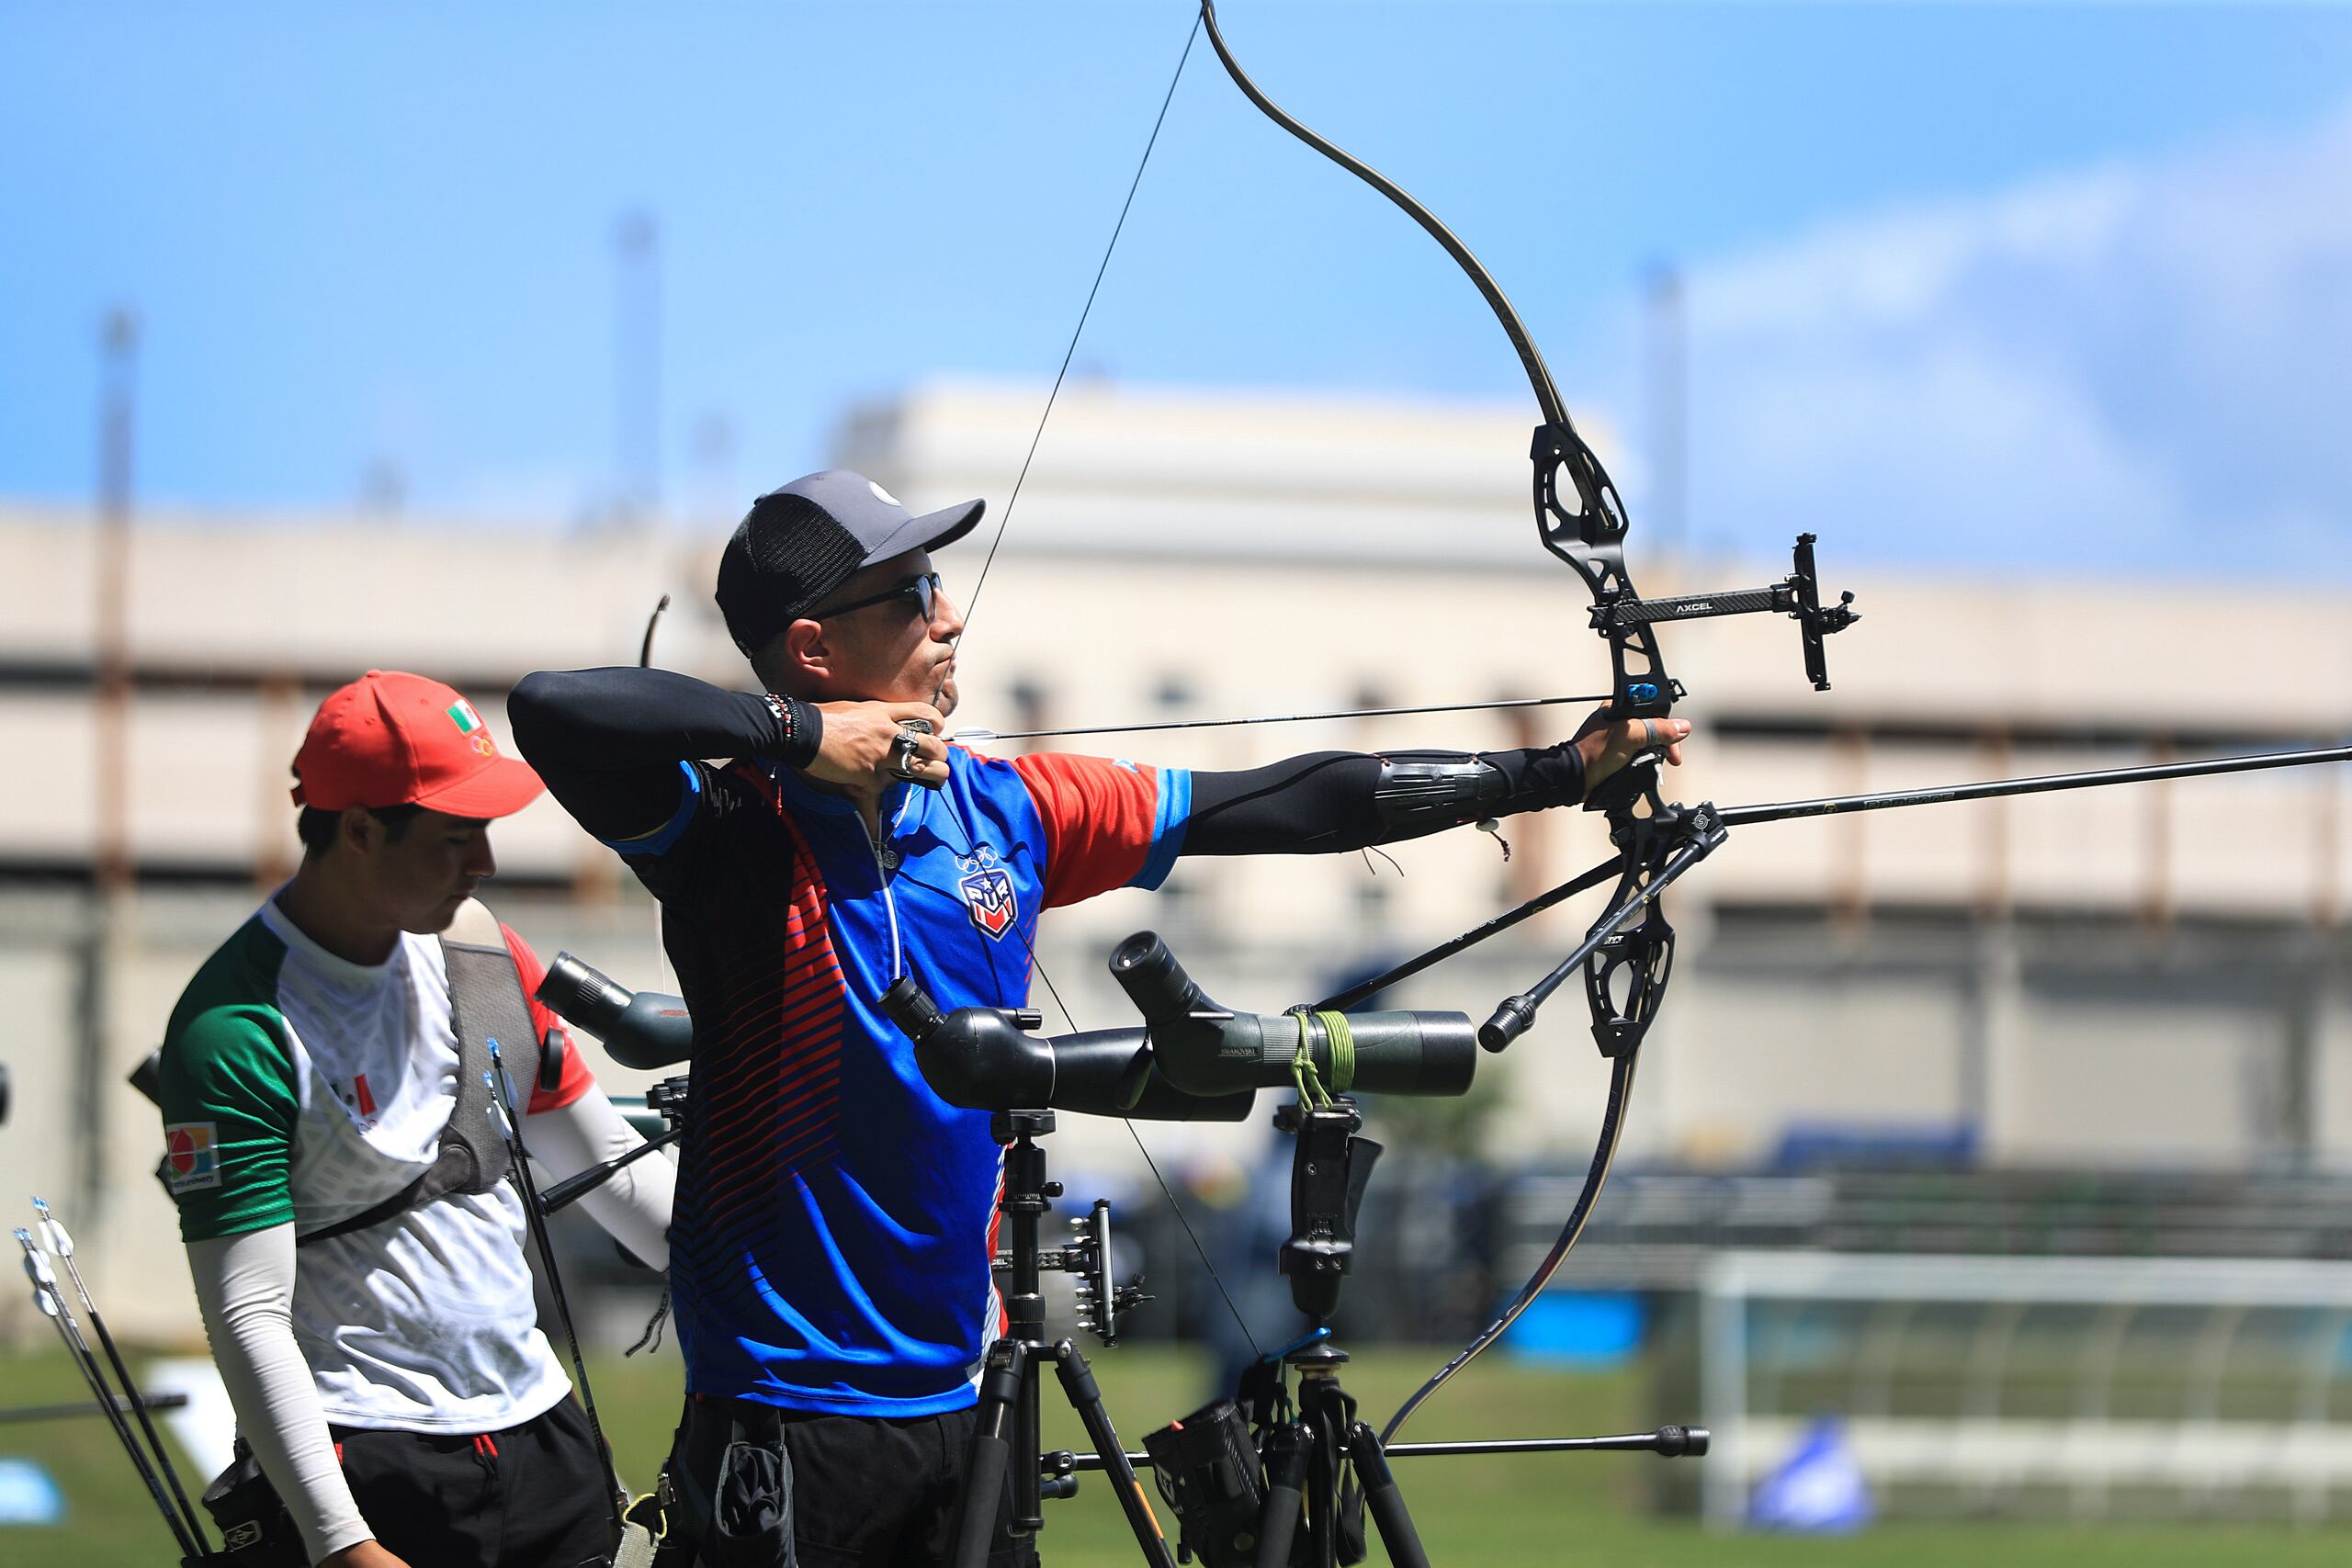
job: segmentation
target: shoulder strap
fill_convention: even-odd
[[[450,1124],[442,1136],[442,1153],[435,1168],[451,1162],[457,1150],[471,1151],[473,1169],[465,1174],[465,1184],[444,1187],[442,1190],[476,1192],[488,1190],[506,1175],[509,1153],[488,1082],[491,1062],[489,1041],[495,1040],[516,1116],[525,1115],[538,1075],[540,1045],[514,955],[494,916],[478,900],[468,899],[440,939],[447,976],[453,1025],[459,1051],[459,1080]]]
[[[514,959],[494,916],[480,901],[469,899],[440,939],[459,1062],[452,1113],[439,1138],[439,1152],[433,1165],[404,1189],[364,1212],[298,1237],[300,1247],[373,1226],[447,1194],[486,1192],[504,1178],[510,1166],[508,1149],[487,1077],[492,1066],[488,1042],[495,1039],[518,1113],[524,1111],[537,1079],[540,1049]]]

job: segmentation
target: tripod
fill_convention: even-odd
[[[1355,1135],[1362,1117],[1343,1096],[1283,1107],[1275,1117],[1276,1128],[1295,1134],[1291,1189],[1292,1233],[1280,1250],[1280,1269],[1309,1325],[1306,1336],[1261,1360],[1246,1374],[1237,1401],[1217,1401],[1146,1437],[1143,1455],[1058,1455],[1058,1472],[1141,1462],[1153,1466],[1161,1493],[1180,1517],[1183,1544],[1207,1568],[1342,1568],[1364,1558],[1363,1514],[1368,1512],[1392,1562],[1402,1568],[1427,1568],[1428,1559],[1388,1462],[1395,1458],[1490,1455],[1508,1452],[1646,1451],[1668,1457],[1705,1453],[1710,1439],[1704,1429],[1677,1426],[1618,1436],[1383,1445],[1340,1382],[1348,1355],[1332,1342],[1328,1325],[1351,1260],[1356,1212],[1381,1145]],[[1292,1371],[1298,1376],[1295,1401],[1283,1382]]]
[[[1126,1460],[1086,1359],[1068,1338],[1047,1342],[1040,1276],[1046,1270],[1082,1271],[1086,1324],[1108,1345],[1115,1342],[1118,1314],[1142,1299],[1134,1288],[1111,1285],[1108,1204],[1098,1200],[1089,1217],[1070,1222],[1084,1234],[1069,1247],[1046,1252],[1040,1247],[1039,1223],[1063,1188],[1046,1179],[1046,1154],[1035,1139],[1054,1130],[1055,1117],[1049,1110],[1007,1110],[992,1113],[991,1134],[1007,1147],[1001,1213],[1010,1235],[1006,1332],[986,1350],[975,1429],[968,1448],[951,1561],[956,1568],[984,1568],[1009,1465],[1012,1481],[1012,1532],[1029,1537],[1043,1527],[1042,1502],[1073,1495],[1078,1481],[1066,1472],[1046,1481],[1040,1451],[1039,1412],[1042,1371],[1048,1361],[1097,1450],[1145,1560],[1153,1568],[1177,1567],[1132,1464]]]
[[[1279,1267],[1309,1325],[1306,1336],[1261,1359],[1244,1377],[1238,1399],[1215,1402],[1145,1438],[1145,1455],[1057,1455],[1060,1472],[1142,1457],[1181,1523],[1183,1546],[1207,1568],[1340,1568],[1363,1558],[1363,1511],[1368,1507],[1391,1561],[1398,1568],[1428,1568],[1428,1560],[1376,1433],[1362,1420],[1339,1375],[1350,1357],[1331,1341],[1329,1323],[1351,1263],[1356,1213],[1381,1145],[1355,1135],[1362,1119],[1351,1100],[1317,1095],[1318,1103],[1297,1102],[1276,1112],[1276,1129],[1295,1134],[1290,1203],[1293,1231],[1279,1251]],[[1298,1377],[1295,1402],[1286,1384],[1291,1372]]]
[[[1265,1448],[1266,1490],[1256,1533],[1255,1563],[1264,1568],[1291,1564],[1296,1529],[1305,1524],[1311,1568],[1333,1568],[1363,1557],[1361,1507],[1367,1508],[1396,1568],[1428,1568],[1427,1557],[1374,1430],[1356,1416],[1356,1403],[1339,1382],[1348,1354],[1329,1341],[1328,1326],[1351,1259],[1356,1213],[1382,1145],[1356,1135],[1363,1118],[1344,1095],[1319,1105],[1296,1102],[1277,1111],[1276,1126],[1295,1134],[1291,1197],[1293,1232],[1279,1252],[1279,1270],[1290,1280],[1294,1303],[1309,1319],[1309,1334],[1279,1359],[1299,1376],[1295,1419],[1272,1427]]]

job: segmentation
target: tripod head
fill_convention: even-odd
[[[676,1129],[684,1123],[690,1093],[690,1077],[682,1074],[665,1077],[648,1088],[645,1094],[646,1107],[660,1115],[668,1128]]]
[[[1279,1250],[1279,1272],[1288,1280],[1294,1303],[1318,1330],[1337,1311],[1342,1280],[1351,1269],[1358,1211],[1382,1145],[1355,1135],[1363,1121],[1352,1101],[1342,1096],[1327,1105],[1291,1104],[1276,1111],[1276,1129],[1295,1134],[1290,1201],[1292,1231]]]

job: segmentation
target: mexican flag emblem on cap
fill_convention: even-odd
[[[483,722],[469,702],[461,698],[445,711],[456,725],[461,734],[470,735],[483,728]]]

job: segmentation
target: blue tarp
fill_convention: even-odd
[[[54,1526],[63,1523],[66,1505],[62,1494],[47,1472],[32,1460],[19,1458],[0,1458],[0,1526]]]
[[[1504,1337],[1504,1348],[1515,1357],[1586,1367],[1611,1366],[1631,1359],[1642,1347],[1647,1312],[1641,1297],[1630,1292],[1548,1292],[1532,1302]]]
[[[1871,1521],[1874,1512],[1866,1480],[1855,1456],[1843,1421],[1835,1416],[1821,1417],[1806,1428],[1787,1458],[1758,1483],[1750,1502],[1749,1523],[1756,1528],[1796,1533],[1842,1534],[1860,1529]]]

